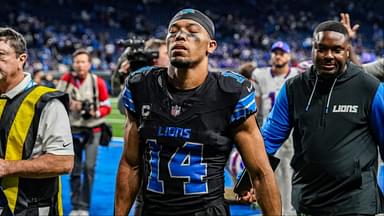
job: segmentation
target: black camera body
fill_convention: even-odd
[[[128,39],[126,40],[122,40],[118,42],[118,45],[125,48],[125,49],[121,56],[119,57],[118,62],[118,68],[120,67],[122,63],[126,60],[128,60],[130,65],[129,67],[129,71],[124,75],[128,75],[131,72],[135,71],[141,68],[142,67],[148,66],[152,66],[154,62],[154,58],[155,59],[159,57],[159,52],[157,51],[145,50],[145,42],[144,40],[134,39]],[[121,83],[123,84],[125,79],[125,77],[124,76]]]
[[[149,66],[153,65],[153,60],[159,57],[159,55],[158,51],[145,50],[145,42],[144,40],[134,39],[128,39],[126,40],[122,40],[118,42],[118,45],[125,48],[125,49],[123,53],[120,57],[119,59],[119,63],[126,59],[129,61],[130,65],[130,71],[134,71],[140,68],[145,66]]]
[[[81,102],[81,106],[82,108],[80,113],[81,113],[82,118],[86,120],[91,118],[92,117],[91,112],[92,107],[93,109],[93,105],[89,100],[85,100]]]

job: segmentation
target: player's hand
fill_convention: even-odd
[[[253,187],[250,191],[246,192],[241,195],[240,194],[237,198],[238,201],[246,203],[253,203],[257,201],[256,196],[256,194],[254,189]]]
[[[353,40],[357,38],[357,32],[360,26],[358,25],[360,24],[356,24],[352,27],[350,22],[350,18],[348,13],[340,13],[340,17],[341,19],[340,21],[344,26],[347,29],[349,37]]]

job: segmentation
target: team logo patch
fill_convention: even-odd
[[[333,108],[332,112],[337,113],[337,112],[340,113],[358,113],[358,107],[359,109],[358,105],[334,105]]]
[[[179,116],[181,113],[181,106],[176,105],[172,105],[174,106],[171,106],[171,115],[175,117]]]

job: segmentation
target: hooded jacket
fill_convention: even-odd
[[[326,79],[319,76],[313,66],[304,73],[288,80],[281,91],[262,131],[266,147],[268,153],[274,154],[293,128],[294,152],[291,164],[294,170],[292,196],[292,205],[300,212],[308,214],[334,215],[339,214],[373,214],[381,212],[383,199],[376,180],[377,166],[377,146],[384,146],[384,86],[375,78],[363,72],[363,69],[359,66],[349,63],[346,71],[334,78]]]

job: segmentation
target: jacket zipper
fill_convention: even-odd
[[[322,102],[321,113],[320,126],[324,128],[326,124],[325,125],[326,121],[326,111],[325,113],[326,109],[327,97],[325,94],[323,97],[322,95]]]

